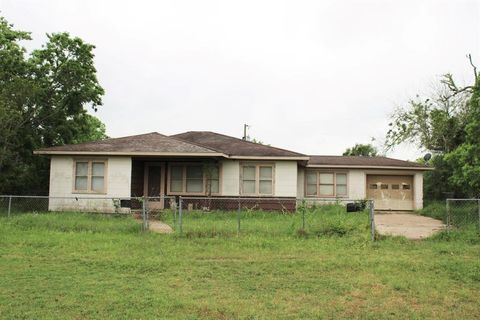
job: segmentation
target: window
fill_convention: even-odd
[[[347,175],[344,173],[337,173],[336,176],[336,195],[339,196],[346,196],[347,194]]]
[[[317,185],[317,173],[315,172],[307,172],[306,177],[306,183],[307,181],[306,188],[306,195],[309,196],[316,196],[318,192]]]
[[[378,185],[376,184],[370,184],[369,187],[371,189],[378,189]]]
[[[241,193],[245,195],[273,195],[273,165],[252,165],[249,164],[241,166]]]
[[[186,169],[186,192],[189,193],[202,193],[203,191],[204,184],[203,177],[203,170],[202,166],[187,166]]]
[[[78,160],[74,162],[74,192],[95,193],[106,193],[105,181],[106,161],[86,160]]]
[[[322,196],[334,196],[334,174],[332,173],[320,173],[319,176],[319,195]]]
[[[219,184],[220,182],[219,169],[218,165],[210,166],[206,166],[202,164],[174,164],[169,167],[169,174],[168,193],[171,194],[217,194],[220,192],[220,188]]]
[[[398,184],[392,184],[391,187],[392,190],[399,190],[400,188]]]
[[[347,184],[347,174],[345,173],[324,172],[312,171],[306,171],[306,182],[305,184],[306,188],[305,192],[306,196],[313,197],[343,197],[347,196],[348,191]]]
[[[381,184],[380,187],[380,189],[387,190],[388,188],[388,184]]]
[[[408,184],[402,184],[402,189],[405,190],[410,190],[410,185]]]
[[[206,176],[207,180],[207,193],[208,193],[217,194],[219,193],[219,170],[218,166],[213,166],[215,167],[209,168],[209,169]]]
[[[183,192],[183,167],[181,166],[174,166],[170,168],[170,191],[173,192]]]
[[[273,194],[273,168],[270,166],[260,166],[259,169],[259,193],[263,195],[269,195]]]

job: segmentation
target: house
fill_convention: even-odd
[[[83,198],[124,198],[144,196],[155,197],[161,196],[222,197],[248,197],[262,201],[267,209],[273,209],[267,199],[276,198],[276,203],[288,207],[294,207],[297,199],[309,198],[336,199],[374,199],[376,210],[415,210],[423,207],[423,173],[430,168],[417,163],[382,157],[318,156],[311,156],[287,150],[246,141],[214,132],[193,131],[168,136],[156,132],[93,142],[52,147],[36,150],[34,154],[50,156],[51,160],[50,175],[50,210],[66,209],[72,197]],[[82,199],[81,209],[109,211],[112,207],[112,200],[101,202]],[[166,205],[164,201],[149,202],[150,207],[162,208]]]

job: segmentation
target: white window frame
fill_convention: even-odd
[[[349,188],[349,177],[348,172],[344,171],[336,171],[314,170],[305,170],[304,179],[304,196],[307,198],[348,198]],[[320,195],[320,174],[333,174],[333,193],[332,195]],[[346,177],[346,184],[339,184],[346,186],[346,194],[342,195],[337,195],[337,174],[344,174]],[[308,182],[307,175],[313,172],[316,176],[316,194],[312,195],[313,194],[307,194]],[[323,184],[326,185],[332,185],[332,184]]]
[[[275,192],[275,163],[252,163],[246,162],[240,164],[240,195],[248,196],[265,197],[270,197],[274,196]],[[266,194],[260,193],[260,167],[268,167],[272,169],[272,176],[271,180],[272,186],[272,193]],[[248,193],[244,192],[243,181],[244,183],[243,174],[243,167],[255,167],[255,193]],[[267,179],[263,181],[268,181]]]
[[[204,167],[204,163],[192,162],[174,162],[168,163],[167,178],[167,195],[174,195],[197,196],[203,196],[208,195],[207,191],[208,178]],[[200,166],[202,169],[202,192],[187,192],[187,166]],[[171,191],[171,171],[172,167],[182,167],[182,191]],[[218,193],[211,192],[211,195],[221,195],[222,185],[221,186],[222,176],[222,167],[220,163],[217,164],[218,172]],[[217,180],[216,178],[211,180]]]
[[[73,160],[73,174],[72,193],[77,194],[107,194],[108,178],[108,159],[85,159],[79,158]],[[104,174],[103,176],[104,182],[103,191],[96,191],[92,189],[92,179],[93,175],[92,171],[93,163],[104,163]],[[76,179],[77,177],[76,173],[77,163],[87,163],[87,190],[76,190]]]

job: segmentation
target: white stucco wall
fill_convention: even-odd
[[[296,197],[297,193],[297,168],[298,166],[296,161],[265,161],[266,164],[274,164],[274,197]],[[222,192],[222,196],[240,196],[240,166],[244,163],[248,163],[248,161],[228,160],[221,160],[222,170],[221,184]],[[255,164],[262,163],[261,161],[254,161]]]
[[[354,200],[361,200],[366,198],[366,191],[365,187],[366,183],[366,175],[364,170],[347,170],[343,169],[335,170],[324,169],[321,171],[347,173],[347,196],[343,199]],[[297,198],[305,198],[305,171],[306,171],[304,167],[298,167],[297,188]],[[317,170],[319,169],[311,168],[311,170]],[[325,199],[331,199],[330,197]]]
[[[366,175],[364,170],[350,170],[347,175],[348,193],[348,199],[359,200],[366,199]]]
[[[297,169],[297,198],[300,199],[304,198],[305,194],[305,168],[299,166]]]
[[[413,207],[415,210],[423,208],[423,172],[410,171],[406,170],[373,170],[353,169],[347,171],[348,194],[346,198],[350,200],[359,200],[367,198],[366,182],[367,176],[371,174],[376,175],[402,175],[413,176]],[[305,167],[298,167],[297,188],[297,198],[305,198],[304,188],[305,180]],[[346,172],[343,170],[333,170],[336,172]],[[330,171],[328,168],[322,170]],[[313,167],[312,170],[316,170]]]
[[[297,170],[298,166],[296,161],[275,161],[275,177],[274,196],[279,197],[296,197],[297,193]]]
[[[418,210],[423,208],[423,173],[415,173],[413,180],[414,184],[413,188],[414,196],[413,194],[414,200],[414,210]]]
[[[224,196],[238,196],[239,194],[240,183],[239,179],[240,175],[240,170],[239,161],[231,160],[221,160],[222,172],[221,183],[222,193],[220,193]]]
[[[54,156],[51,158],[50,171],[50,187],[49,194],[51,198],[49,205],[49,210],[64,210],[107,212],[115,212],[115,207],[112,199],[100,199],[104,198],[116,197],[120,198],[125,197],[130,197],[131,185],[131,157],[105,157],[97,159],[107,160],[106,173],[106,194],[76,193],[73,192],[74,175],[73,169],[74,163],[74,158],[69,156]],[[95,160],[95,158],[88,158],[88,160]],[[67,197],[71,199],[60,199]],[[77,196],[78,200],[72,198]],[[91,198],[89,199],[81,199],[83,198]]]

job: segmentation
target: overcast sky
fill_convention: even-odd
[[[464,55],[471,53],[480,66],[480,0],[423,1],[415,0],[339,1],[199,1],[172,1],[0,0],[0,11],[16,28],[32,32],[34,40],[27,44],[28,48],[39,47],[45,40],[45,33],[66,31],[96,45],[95,58],[99,79],[106,92],[104,104],[96,115],[106,124],[108,135],[115,137],[154,131],[171,134],[192,130],[209,130],[241,137],[244,123],[251,125],[250,136],[272,145],[310,154],[339,154],[357,142],[367,143],[374,137],[380,141],[384,138],[391,111],[417,93],[428,93],[441,74],[451,72],[462,83],[470,83],[472,72]],[[387,155],[411,160],[422,153],[417,148],[404,146]]]

